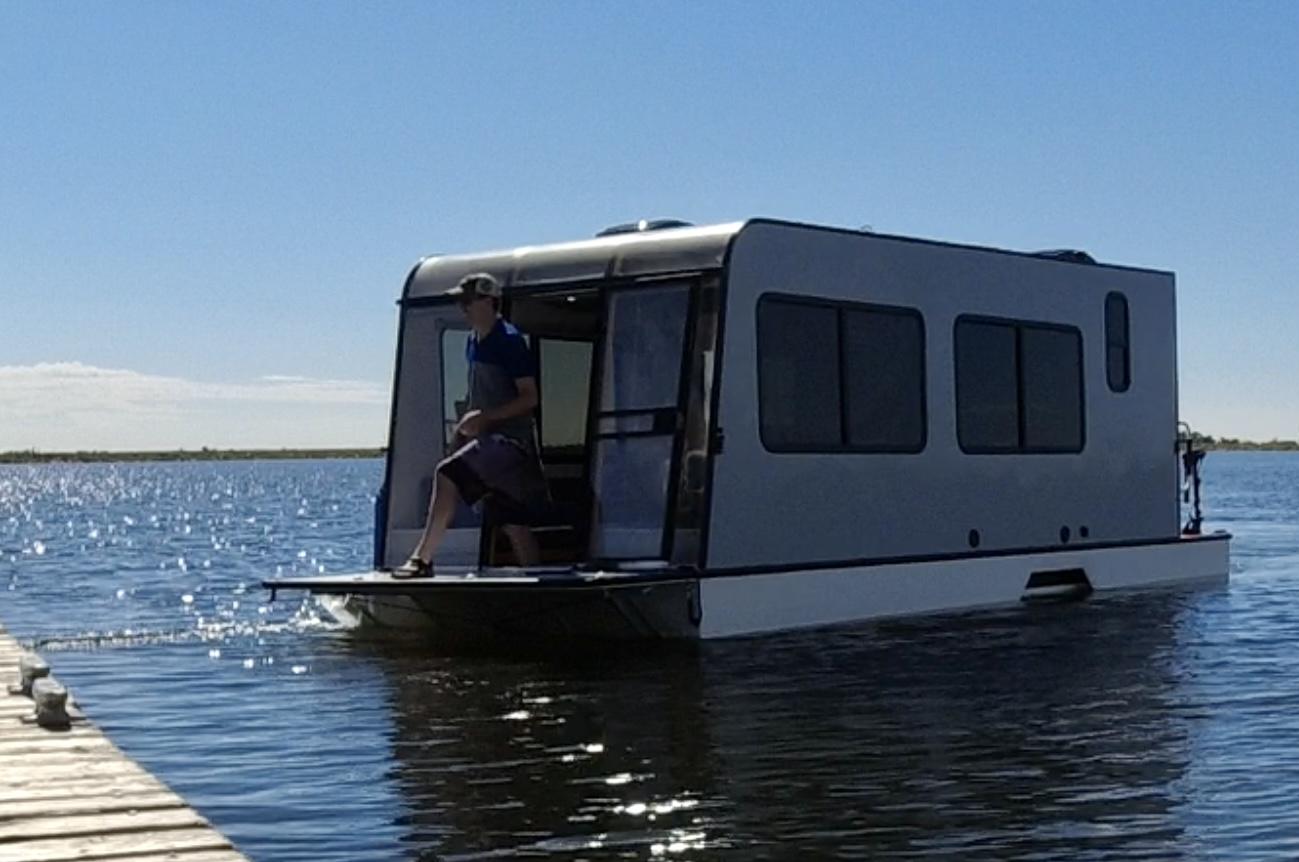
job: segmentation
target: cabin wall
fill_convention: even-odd
[[[755,221],[734,238],[728,269],[720,419],[726,447],[716,459],[708,553],[709,568],[779,565],[971,551],[970,530],[979,531],[978,551],[1061,546],[1061,527],[1069,528],[1071,543],[1137,540],[1178,535],[1174,284],[1172,274],[1060,262],[1005,253]],[[927,441],[919,453],[772,453],[765,448],[758,432],[757,302],[767,292],[910,307],[924,316]],[[1077,454],[965,454],[957,443],[953,326],[960,315],[981,315],[1075,326],[1083,333],[1084,448]],[[1106,381],[1104,305],[1109,291],[1121,291],[1127,298],[1130,318],[1131,386],[1125,393],[1111,392]]]
[[[444,416],[441,345],[443,333],[450,327],[464,328],[455,305],[404,309],[389,455],[388,517],[384,564],[398,565],[407,558],[419,536],[426,516],[434,470],[444,454],[442,445]],[[453,332],[461,344],[463,337]]]

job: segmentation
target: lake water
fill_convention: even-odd
[[[38,643],[85,710],[126,752],[167,781],[257,862],[521,858],[604,859],[1270,859],[1299,857],[1299,490],[1299,455],[1214,453],[1206,460],[1207,527],[1235,533],[1230,586],[1109,596],[1080,604],[939,617],[704,646],[692,653],[649,649],[556,658],[449,658],[355,643],[308,600],[284,595],[272,605],[256,583],[266,575],[368,569],[378,461],[347,461],[0,467],[0,620],[26,643]]]

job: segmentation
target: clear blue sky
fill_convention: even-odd
[[[1084,247],[1102,259],[1178,271],[1183,416],[1211,434],[1299,437],[1299,291],[1299,4],[1295,3],[374,3],[0,3],[0,447],[382,444],[395,336],[394,297],[418,255],[584,237],[613,222],[668,215],[703,223],[761,214],[1011,248]]]

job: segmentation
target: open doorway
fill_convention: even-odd
[[[514,297],[508,301],[507,316],[528,338],[538,369],[539,404],[536,417],[539,454],[550,497],[549,504],[536,515],[532,530],[540,548],[542,565],[579,563],[586,559],[592,505],[588,467],[589,408],[596,349],[602,325],[602,308],[599,290],[592,288]],[[482,532],[482,562],[489,566],[509,566],[518,563],[503,533],[488,522]]]
[[[716,281],[665,277],[651,281],[564,288],[507,297],[504,313],[527,337],[538,368],[537,449],[550,500],[533,514],[532,529],[544,568],[589,564],[619,568],[699,564],[707,496],[707,466],[713,446],[711,410],[718,315]],[[492,520],[490,506],[480,511],[467,508],[457,514],[447,539],[473,539],[471,565],[508,568],[519,563],[506,536]],[[445,429],[452,429],[465,408],[464,334],[453,320],[442,331],[440,409]]]

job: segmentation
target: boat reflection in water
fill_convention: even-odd
[[[575,858],[645,857],[765,859],[836,855],[853,858],[1166,858],[1196,849],[1183,817],[1193,789],[1189,768],[1197,720],[1196,691],[1178,657],[1195,628],[1195,591],[1140,593],[1079,604],[922,619],[771,639],[703,644],[686,651],[630,650],[527,659],[386,653],[385,662],[394,679],[395,773],[413,858],[472,858],[552,853]]]

